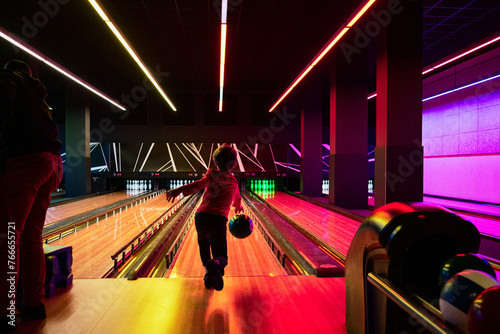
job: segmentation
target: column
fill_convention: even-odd
[[[330,144],[329,171],[329,203],[345,208],[354,209],[365,209],[368,204],[368,194],[367,190],[368,178],[368,160],[367,156],[368,140],[367,62],[366,51],[347,59],[341,52],[334,53],[330,86]]]
[[[71,197],[81,196],[91,193],[91,172],[90,149],[90,111],[88,94],[75,87],[68,87],[66,91],[66,99],[65,142],[66,153],[64,167],[65,186],[66,196]]]
[[[422,201],[423,195],[423,152],[421,144],[422,121],[422,4],[418,1],[407,1],[396,2],[389,0],[380,4],[379,11],[388,9],[391,14],[390,21],[377,37],[377,48],[376,83],[377,87],[376,118],[375,181],[374,179],[375,207],[379,207],[387,203],[398,201]]]
[[[301,124],[301,163],[300,186],[301,193],[306,196],[315,197],[322,197],[322,171],[323,167],[322,160],[322,89],[320,79],[310,74],[312,77],[303,84],[302,95]]]

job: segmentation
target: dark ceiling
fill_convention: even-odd
[[[228,15],[228,44],[225,87],[229,91],[245,90],[273,92],[278,96],[293,80],[361,1],[345,0],[229,0]],[[160,74],[165,92],[174,94],[203,89],[217,95],[219,75],[220,0],[101,0],[102,3],[152,71]],[[14,34],[112,97],[117,97],[123,92],[129,92],[135,87],[143,84],[144,75],[132,61],[86,0],[55,0],[33,1],[4,1],[0,15],[0,26]],[[424,67],[500,30],[500,5],[498,0],[423,0],[424,22],[423,37]],[[0,61],[4,62],[12,58],[30,59],[23,53],[1,39]],[[66,80],[43,67],[39,68],[43,79],[55,89],[59,84],[62,91]]]

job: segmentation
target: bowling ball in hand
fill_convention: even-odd
[[[232,235],[237,238],[242,239],[248,237],[252,233],[253,229],[253,223],[251,219],[246,215],[242,214],[238,214],[233,216],[229,222],[229,230]]]

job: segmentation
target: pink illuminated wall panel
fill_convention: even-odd
[[[442,157],[428,157],[424,159],[424,194],[433,195],[477,201],[500,204],[500,155],[483,155],[481,156],[464,156]]]
[[[434,99],[423,103],[423,112],[422,143],[424,147],[424,194],[480,201],[500,204],[500,78],[491,81]],[[500,48],[428,78],[424,82],[424,97],[443,92],[461,85],[481,80],[500,73]]]

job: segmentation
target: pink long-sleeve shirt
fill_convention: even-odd
[[[201,179],[186,185],[179,187],[179,191],[185,196],[195,193],[204,188],[206,188],[202,202],[196,212],[201,212],[219,215],[227,217],[231,206],[239,208],[241,204],[241,199],[236,178],[229,171],[220,171],[209,169],[205,175]]]

